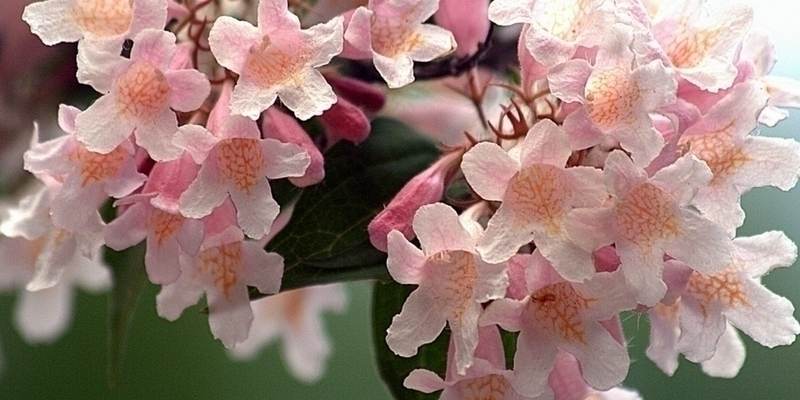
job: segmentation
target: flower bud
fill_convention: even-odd
[[[443,28],[451,31],[458,45],[455,51],[456,57],[466,57],[477,52],[479,44],[483,42],[487,36],[490,25],[487,15],[489,0],[440,0],[438,10],[434,16],[436,23]]]
[[[380,87],[355,79],[344,76],[335,76],[327,74],[324,76],[339,98],[344,98],[353,104],[363,109],[368,112],[376,112],[383,108],[386,101],[386,93]]]
[[[442,198],[447,180],[453,166],[457,166],[460,162],[463,151],[457,151],[446,155],[430,167],[410,180],[396,195],[383,211],[382,211],[367,225],[371,243],[378,249],[382,251],[387,251],[387,235],[393,230],[398,230],[409,240],[415,236],[412,227],[412,221],[416,212],[420,207],[437,202]]]
[[[339,97],[337,102],[334,104],[319,117],[324,126],[329,139],[330,143],[343,139],[358,144],[367,138],[371,129],[370,121],[361,109],[343,98]]]

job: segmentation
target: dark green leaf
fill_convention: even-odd
[[[403,386],[403,381],[412,370],[421,368],[433,371],[440,376],[444,376],[446,368],[448,347],[450,334],[447,327],[443,332],[434,342],[420,347],[417,354],[413,357],[407,358],[400,357],[391,351],[385,341],[386,331],[391,324],[392,318],[400,312],[407,297],[417,287],[406,285],[401,285],[393,281],[386,283],[376,282],[373,286],[372,315],[373,342],[380,375],[394,397],[399,400],[429,400],[438,399],[439,393],[428,394],[408,389]]]
[[[106,260],[111,267],[114,285],[108,299],[109,364],[108,368],[109,384],[111,388],[115,387],[120,373],[126,340],[136,303],[147,281],[146,271],[141,261],[144,257],[145,243],[140,243],[139,245],[120,252],[107,249]]]
[[[285,260],[283,290],[312,285],[339,281],[369,279],[388,279],[384,264],[386,255],[371,246],[366,228],[371,219],[387,204],[406,182],[437,159],[439,152],[432,142],[399,122],[387,119],[376,119],[372,124],[372,131],[368,139],[359,145],[341,141],[325,154],[326,179],[320,184],[301,190],[295,204],[295,211],[289,224],[267,245],[267,249],[283,256]]]

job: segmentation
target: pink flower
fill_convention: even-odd
[[[573,281],[588,280],[595,274],[590,252],[584,251],[571,240],[565,229],[566,216],[572,209],[580,207],[599,207],[608,196],[602,182],[602,171],[591,167],[564,168],[571,153],[568,139],[565,133],[550,120],[543,120],[534,125],[520,144],[509,152],[492,143],[480,143],[465,154],[462,169],[471,187],[485,200],[503,202],[489,222],[486,231],[477,242],[477,249],[485,261],[494,263],[507,261],[524,245],[533,241],[542,253],[566,279]]]
[[[370,0],[368,7],[359,7],[352,15],[344,35],[345,39],[352,47],[342,55],[349,58],[371,58],[377,70],[391,88],[402,87],[414,81],[413,68],[413,61],[427,62],[452,52],[457,46],[452,33],[438,26],[422,23],[434,14],[438,7],[439,0]]]
[[[301,29],[299,20],[287,7],[287,0],[260,0],[258,11],[258,27],[227,16],[218,17],[209,34],[209,45],[219,64],[241,76],[234,90],[230,108],[231,113],[246,116],[254,120],[278,98],[302,120],[319,115],[336,102],[336,96],[317,68],[326,64],[336,55],[342,51],[343,18],[337,17],[324,24],[319,24],[305,30]]]
[[[661,278],[665,254],[685,263],[694,270],[708,274],[716,273],[730,263],[731,246],[728,234],[723,228],[688,207],[698,189],[711,181],[711,172],[703,162],[690,155],[683,156],[673,164],[658,171],[650,178],[643,169],[635,166],[628,156],[616,149],[608,157],[605,163],[605,177],[606,187],[613,200],[611,207],[574,209],[568,216],[567,229],[572,238],[586,250],[593,251],[613,242],[621,261],[620,268],[624,273],[627,284],[635,294],[638,302],[647,306],[654,306],[667,292],[667,287]]]
[[[616,23],[608,29],[603,43],[599,49],[593,66],[584,60],[576,59],[552,69],[548,77],[552,93],[563,101],[583,103],[583,107],[569,114],[564,122],[564,128],[570,136],[573,148],[580,149],[600,144],[606,135],[618,141],[624,149],[630,152],[637,165],[646,166],[658,155],[664,145],[663,137],[653,126],[653,122],[649,114],[660,107],[675,103],[677,84],[659,59],[639,66],[631,47],[635,34],[630,27]]]
[[[718,223],[732,234],[744,221],[745,216],[740,204],[740,195],[754,187],[775,186],[787,191],[797,183],[800,167],[800,145],[795,140],[755,136],[750,134],[756,127],[757,117],[766,104],[768,95],[762,83],[752,81],[735,86],[732,91],[709,110],[702,120],[690,127],[679,140],[683,148],[705,162],[714,174],[710,184],[701,188],[692,202],[704,216]]]
[[[277,339],[281,340],[284,360],[295,377],[305,382],[315,382],[322,378],[327,360],[331,352],[329,340],[324,331],[322,315],[325,310],[341,314],[345,309],[347,304],[346,292],[342,283],[322,286],[313,286],[280,293],[252,302],[255,317],[248,338],[229,351],[230,355],[237,359],[250,359],[256,356],[262,348]]]
[[[488,264],[479,257],[475,249],[476,235],[468,221],[462,222],[453,209],[441,202],[421,207],[415,214],[413,228],[420,242],[421,250],[412,245],[399,231],[391,231],[388,236],[388,254],[387,267],[392,277],[400,284],[415,284],[420,286],[407,298],[400,314],[394,317],[387,331],[386,341],[392,351],[403,357],[410,357],[416,354],[419,346],[434,340],[448,323],[455,345],[456,369],[462,375],[473,363],[473,354],[478,344],[478,319],[483,309],[481,303],[502,297],[508,284],[505,264]]]
[[[653,24],[652,31],[679,75],[683,78],[704,90],[714,92],[730,87],[738,72],[731,61],[725,58],[725,54],[738,43],[750,27],[753,17],[753,9],[743,4],[728,4],[710,15],[704,9],[704,2],[700,0],[684,0],[672,3],[660,10]]]
[[[163,29],[167,21],[167,0],[48,0],[31,4],[26,7],[22,17],[31,27],[31,31],[38,36],[47,46],[63,42],[74,42],[84,39],[112,43],[112,47],[119,47],[125,39],[131,39],[141,31],[148,28]]]
[[[137,171],[134,158],[134,147],[126,138],[105,154],[90,151],[72,135],[76,130],[76,123],[79,110],[70,106],[62,105],[59,110],[59,126],[69,134],[43,143],[35,143],[24,155],[25,169],[40,177],[45,176],[64,183],[53,199],[51,209],[52,221],[57,227],[77,232],[96,216],[98,208],[109,196],[119,198],[126,196],[142,185],[147,177]],[[35,133],[34,141],[38,139],[38,133]]]
[[[171,321],[177,319],[185,308],[195,304],[205,292],[209,311],[209,323],[212,334],[228,348],[232,348],[246,339],[254,317],[248,294],[248,286],[256,287],[263,294],[273,294],[279,291],[283,270],[283,258],[278,254],[266,252],[258,243],[245,240],[243,233],[235,225],[234,209],[231,203],[227,202],[204,220],[206,237],[196,256],[186,256],[181,258],[181,273],[177,281],[163,286],[156,299],[158,315]]]
[[[197,177],[180,197],[179,208],[182,215],[188,218],[201,218],[208,215],[229,197],[236,207],[238,224],[247,236],[258,239],[266,234],[279,211],[279,206],[273,198],[267,178],[272,179],[302,176],[309,164],[308,153],[295,144],[283,143],[273,139],[261,139],[256,122],[241,116],[233,115],[223,122],[216,135],[197,125],[186,125],[181,127],[175,137],[175,143],[189,152],[196,163],[202,165]]]
[[[175,36],[171,33],[160,30],[146,29],[135,37],[130,59],[100,51],[87,46],[81,50],[91,53],[79,73],[85,83],[90,84],[103,95],[85,111],[76,117],[76,136],[91,152],[108,153],[134,133],[136,143],[147,150],[151,158],[160,161],[177,159],[182,151],[170,143],[178,127],[177,118],[173,110],[188,112],[196,109],[203,103],[210,92],[210,85],[205,75],[194,69],[174,69],[171,64],[176,53]]]
[[[512,385],[517,392],[527,397],[536,397],[548,391],[548,379],[556,364],[559,348],[577,358],[583,378],[591,386],[600,390],[607,390],[621,383],[627,373],[630,361],[625,346],[616,340],[600,322],[610,319],[622,311],[633,309],[636,304],[631,294],[625,288],[621,271],[610,273],[598,273],[592,280],[585,283],[564,282],[541,255],[535,252],[528,268],[528,296],[522,300],[502,299],[493,301],[487,308],[480,322],[481,326],[496,324],[508,331],[519,332]]]

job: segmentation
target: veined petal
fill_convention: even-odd
[[[409,295],[404,304],[401,313],[392,318],[392,323],[387,331],[386,342],[391,350],[402,357],[410,357],[416,354],[419,346],[423,344],[432,342],[442,331],[448,321],[433,299],[423,290],[418,289]]]

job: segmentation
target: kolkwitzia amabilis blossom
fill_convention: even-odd
[[[346,50],[343,56],[350,58],[371,58],[376,68],[391,89],[401,87],[414,81],[413,61],[426,62],[448,54],[456,48],[456,43],[452,33],[438,26],[422,23],[434,14],[438,7],[439,0],[369,0],[368,6],[356,9],[349,22],[343,38],[353,47]]]
[[[735,66],[725,56],[741,39],[749,28],[753,18],[753,11],[749,6],[742,4],[729,4],[708,15],[702,0],[680,0],[661,7],[653,22],[652,32],[673,66],[681,77],[702,89],[713,92],[730,87],[737,73]]]
[[[171,65],[176,52],[175,35],[169,32],[147,29],[136,35],[129,59],[114,54],[98,53],[98,57],[114,59],[100,62],[107,67],[87,71],[85,77],[98,92],[106,93],[76,118],[76,136],[90,151],[108,153],[131,135],[135,135],[137,145],[146,149],[150,157],[157,161],[164,161],[178,158],[182,151],[170,142],[178,127],[177,118],[173,110],[185,112],[195,110],[204,102],[210,91],[210,86],[206,76],[194,69],[175,69]]]
[[[524,38],[525,46],[536,61],[549,68],[569,60],[580,46],[588,48],[595,46],[602,40],[603,34],[609,22],[610,15],[599,7],[605,0],[495,0],[490,4],[488,12],[489,19],[498,25],[508,25],[523,23],[530,26]]]
[[[102,252],[97,250],[101,244],[99,217],[93,221],[97,224],[85,231],[72,233],[52,226],[49,215],[53,192],[58,189],[58,184],[38,186],[34,192],[22,198],[17,206],[0,204],[0,236],[0,257],[0,291],[7,291],[19,287],[23,288],[15,308],[15,323],[23,338],[30,343],[52,342],[64,333],[71,319],[74,285],[94,292],[98,292],[109,288],[111,284],[110,274],[102,258]],[[91,246],[91,254],[84,255],[81,248]]]
[[[296,144],[282,143],[274,139],[262,139],[255,120],[232,114],[214,134],[197,125],[186,125],[181,127],[175,137],[175,143],[189,152],[196,163],[201,164],[197,177],[180,197],[179,206],[181,214],[189,218],[201,218],[208,215],[229,197],[236,208],[238,225],[248,237],[259,239],[268,232],[279,211],[279,206],[273,198],[267,178],[275,179],[293,176],[298,177],[303,175],[310,162],[308,153]]]
[[[284,362],[288,364],[290,370],[295,377],[305,382],[315,382],[322,378],[327,360],[331,352],[329,340],[323,329],[322,315],[325,310],[340,313],[344,312],[347,305],[347,297],[342,283],[322,286],[313,286],[280,293],[252,302],[255,317],[247,339],[228,352],[235,359],[249,359],[255,357],[263,347],[280,338]]]
[[[455,359],[458,373],[462,374],[473,364],[473,354],[478,344],[478,319],[483,309],[481,303],[502,297],[508,284],[505,264],[490,264],[483,261],[475,250],[476,232],[460,220],[453,209],[442,203],[422,206],[415,214],[413,227],[422,249],[415,248],[399,231],[391,231],[388,236],[388,254],[387,267],[393,279],[402,284],[415,284],[419,286],[407,299],[400,314],[394,317],[387,333],[386,341],[390,349],[400,356],[407,357],[415,355],[419,346],[434,340],[448,323],[455,345]]]
[[[564,121],[564,126],[575,149],[581,149],[600,144],[606,135],[618,141],[623,148],[631,153],[633,159],[639,166],[647,166],[660,152],[664,144],[662,136],[654,127],[649,113],[656,111],[659,107],[675,103],[677,84],[660,60],[655,60],[643,65],[638,65],[631,47],[634,40],[633,28],[620,24],[615,24],[607,31],[605,40],[600,46],[593,66],[583,59],[571,60],[551,70],[548,79],[552,93],[562,101],[583,103],[583,107],[571,113]]]
[[[97,209],[108,196],[119,198],[126,196],[142,185],[147,177],[137,171],[134,158],[135,149],[132,143],[125,138],[106,154],[91,151],[75,138],[77,117],[81,111],[73,107],[62,105],[59,110],[59,125],[68,134],[43,143],[34,143],[24,156],[25,169],[38,176],[45,176],[63,183],[52,202],[50,213],[55,226],[74,232],[79,231],[97,214]],[[38,140],[38,132],[34,132],[34,142]]]
[[[326,64],[336,55],[342,51],[343,18],[335,18],[323,24],[319,24],[305,30],[301,29],[298,17],[287,9],[287,0],[260,0],[258,11],[258,27],[224,15],[216,20],[209,34],[209,45],[219,64],[240,76],[232,97],[230,108],[231,113],[245,116],[254,120],[278,98],[302,121],[321,113],[336,102],[336,96],[317,68]]]
[[[592,251],[609,244],[614,243],[622,262],[620,267],[624,273],[628,285],[635,294],[638,302],[644,305],[653,306],[666,294],[667,288],[661,277],[664,254],[682,261],[693,269],[704,273],[711,274],[718,272],[730,263],[731,246],[727,232],[718,225],[687,207],[699,188],[709,183],[712,177],[711,171],[703,162],[690,155],[685,155],[669,166],[648,177],[644,170],[636,167],[628,156],[620,151],[614,151],[607,158],[604,169],[606,188],[614,199],[613,206],[598,208],[581,208],[572,210],[568,217],[567,226],[568,233],[587,250]]]
[[[47,46],[63,42],[75,42],[85,38],[90,41],[100,41],[113,43],[112,47],[119,47],[125,39],[131,39],[141,31],[148,28],[163,29],[167,21],[167,0],[47,0],[33,3],[26,7],[22,17],[31,27],[31,31],[38,36]]]
[[[209,310],[209,323],[212,334],[230,349],[246,339],[254,318],[248,295],[248,286],[256,287],[262,294],[273,294],[279,291],[283,269],[283,257],[275,253],[266,252],[257,242],[246,240],[241,230],[235,226],[236,217],[234,208],[229,200],[203,220],[206,236],[196,256],[184,255],[181,259],[181,273],[177,281],[163,286],[157,297],[157,309],[160,316],[171,321],[176,320],[185,308],[195,304],[205,292]]]
[[[709,166],[713,174],[710,184],[700,188],[692,202],[704,216],[716,222],[732,233],[744,222],[744,212],[740,205],[740,195],[753,187],[776,186],[783,190],[788,190],[795,186],[800,175],[800,145],[795,140],[755,136],[750,133],[756,128],[756,118],[767,103],[767,92],[761,82],[751,81],[735,86],[732,91],[709,110],[700,121],[687,129],[679,141],[683,149],[695,155]]]
[[[600,390],[607,390],[621,383],[627,374],[629,360],[627,349],[612,336],[599,322],[613,318],[621,311],[633,309],[636,305],[633,295],[626,289],[621,271],[597,273],[592,280],[585,283],[571,283],[563,280],[538,252],[534,252],[526,274],[529,295],[522,300],[504,299],[495,300],[487,308],[480,321],[481,325],[497,324],[506,331],[519,332],[515,357],[513,387],[520,394],[531,397],[539,396],[547,391],[547,380],[556,363],[558,350],[562,349],[576,358],[580,364],[583,377],[589,385]]]
[[[496,144],[480,143],[465,154],[462,168],[469,184],[484,200],[503,202],[489,222],[486,231],[477,242],[477,249],[485,261],[497,263],[508,260],[522,246],[535,240],[539,250],[566,279],[573,281],[589,280],[595,273],[590,252],[583,250],[570,240],[564,225],[567,213],[576,207],[600,207],[607,197],[602,181],[602,171],[591,167],[564,168],[571,153],[568,138],[562,129],[547,119],[534,125],[520,144],[508,153]]]

